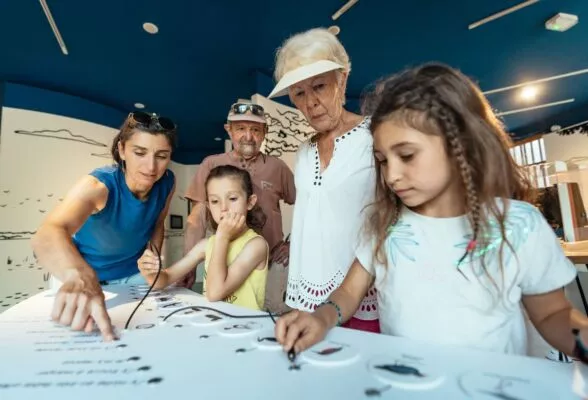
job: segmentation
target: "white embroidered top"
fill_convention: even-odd
[[[296,199],[293,216],[286,304],[296,309],[311,311],[328,298],[329,294],[341,284],[354,259],[363,224],[362,211],[373,199],[375,188],[375,171],[372,136],[369,130],[369,119],[365,118],[360,124],[336,139],[333,156],[327,168],[321,174],[318,148],[316,144],[310,141],[303,143],[298,150],[295,171]],[[378,319],[376,291],[372,287],[354,317],[364,320]]]

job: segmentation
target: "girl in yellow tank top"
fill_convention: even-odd
[[[262,310],[265,299],[265,295],[267,274],[267,259],[263,269],[255,268],[244,281],[239,288],[225,298],[224,301],[237,305],[253,309]],[[249,229],[229,243],[226,261],[227,265],[231,265],[231,268],[236,259],[242,254],[243,250],[252,239],[257,238],[264,239],[252,229]],[[208,239],[206,250],[204,280],[204,294],[208,296],[207,281],[210,261],[215,248],[216,234]]]
[[[207,219],[216,233],[209,238],[201,241],[179,261],[161,272],[154,288],[163,288],[179,280],[198,265],[203,259],[205,263],[204,284],[204,293],[209,301],[226,301],[233,304],[261,311],[264,304],[268,266],[269,249],[266,240],[254,231],[262,228],[266,218],[256,203],[257,199],[254,194],[250,176],[248,172],[233,166],[220,166],[212,169],[206,182],[207,204]],[[139,269],[149,284],[152,284],[158,269],[158,259],[147,250],[139,261]]]

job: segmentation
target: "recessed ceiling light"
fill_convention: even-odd
[[[143,29],[147,32],[151,34],[157,34],[159,30],[158,26],[152,23],[148,22],[147,22],[143,24]]]
[[[217,141],[222,141],[222,138],[220,137],[215,137],[214,140]]]
[[[339,26],[338,26],[335,25],[328,28],[328,31],[334,35],[338,35],[339,34],[341,30],[340,30]]]
[[[550,128],[551,131],[554,132],[561,130],[561,126],[559,125],[552,125]]]
[[[136,103],[134,104],[135,108],[142,109],[146,108],[144,107],[146,106],[142,103]]]
[[[527,86],[522,89],[521,94],[522,99],[529,101],[533,100],[537,97],[538,91],[537,87],[533,86]]]

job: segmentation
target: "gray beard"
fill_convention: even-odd
[[[255,156],[258,152],[256,149],[255,145],[244,145],[240,144],[238,148],[238,151],[240,155],[246,158],[250,158]]]

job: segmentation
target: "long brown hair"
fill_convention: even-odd
[[[239,181],[248,199],[253,195],[253,185],[249,172],[243,169],[230,165],[222,165],[214,168],[210,171],[205,183],[206,192],[208,189],[208,184],[212,179],[227,178],[235,179]],[[260,234],[266,222],[266,215],[257,203],[253,208],[247,212],[246,219],[247,226]],[[218,227],[207,206],[207,210],[206,217],[209,225],[215,232]]]
[[[465,75],[443,64],[428,64],[410,69],[379,82],[374,89],[364,100],[364,115],[371,115],[371,128],[372,134],[382,122],[393,120],[424,133],[441,135],[444,139],[446,151],[454,161],[462,181],[467,215],[472,228],[472,238],[460,262],[477,249],[484,247],[491,219],[498,223],[502,237],[500,248],[500,269],[503,273],[503,248],[505,243],[513,250],[506,237],[505,224],[509,198],[532,202],[534,192],[526,175],[513,159],[509,152],[511,141],[479,88]],[[383,248],[389,229],[398,222],[402,203],[386,184],[380,165],[376,159],[377,179],[375,201],[371,206],[366,225],[368,235],[377,238],[374,258],[379,262],[388,265]],[[481,261],[485,274],[495,283],[489,274],[482,254]],[[503,208],[495,199],[504,199]]]

